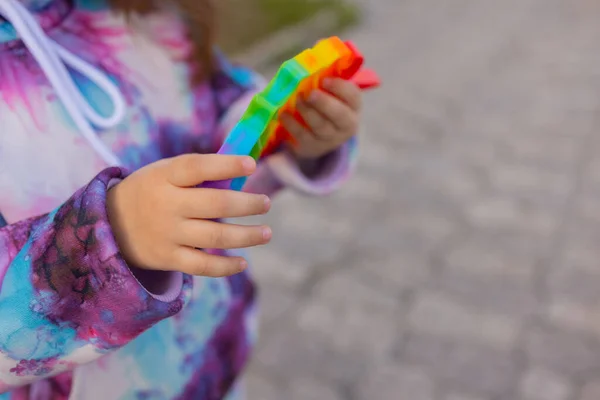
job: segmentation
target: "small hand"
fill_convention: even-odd
[[[313,90],[306,100],[298,100],[297,108],[307,127],[288,114],[282,115],[281,120],[282,124],[295,138],[297,143],[290,149],[298,159],[306,160],[319,158],[338,148],[357,133],[362,100],[361,90],[353,83],[339,78],[325,79],[323,83],[323,90]]]
[[[128,264],[142,269],[178,271],[200,276],[228,276],[240,272],[248,263],[239,257],[211,255],[198,249],[228,249],[250,247],[268,243],[271,237],[271,229],[265,226],[236,225],[221,221],[225,219],[264,214],[269,210],[270,201],[266,196],[226,190],[202,188],[196,187],[206,181],[218,181],[249,175],[255,171],[257,165],[252,158],[209,154],[188,154],[168,159],[164,159],[148,165],[136,171],[110,190],[107,199],[107,209],[113,232],[122,254]]]

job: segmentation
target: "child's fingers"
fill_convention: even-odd
[[[323,81],[323,88],[347,104],[353,111],[359,111],[362,106],[362,93],[358,86],[349,81],[338,78],[330,79],[332,78],[328,78]]]
[[[333,122],[327,115],[323,115],[318,108],[307,104],[303,101],[298,101],[297,108],[301,116],[312,131],[312,134],[321,139],[326,140],[330,139],[335,136],[336,130]]]
[[[194,220],[190,219],[182,222],[179,226],[174,238],[178,244],[196,248],[225,249],[238,249],[252,247],[267,244],[270,240],[272,234],[270,228],[263,226],[257,226],[237,225],[205,220]]]
[[[196,219],[212,219],[235,218],[265,214],[269,209],[271,204],[269,198],[264,195],[247,193],[239,191],[217,189],[195,188],[186,188],[180,190],[181,196],[174,198],[173,201],[178,207],[178,211],[182,217]]]
[[[250,175],[256,169],[256,163],[251,157],[243,156],[236,156],[213,154],[186,154],[172,158],[167,164],[167,178],[172,185],[183,187],[190,187],[198,185],[206,181],[216,181],[236,178]]]
[[[287,113],[283,113],[280,118],[280,121],[285,129],[298,141],[303,141],[307,137],[311,136],[310,131],[299,122],[291,115]]]
[[[231,257],[208,254],[200,250],[189,247],[182,246],[176,250],[173,257],[178,270],[185,273],[196,276],[217,277],[231,276],[244,270],[247,266],[247,262],[242,257]]]
[[[318,114],[320,114],[332,123],[337,130],[344,131],[353,129],[357,122],[356,112],[351,109],[350,106],[335,97],[320,90],[314,90],[307,100],[309,107],[307,107],[308,110],[312,110]],[[298,109],[302,112],[299,105]]]
[[[294,138],[296,142],[291,146],[295,149],[300,148],[304,148],[307,146],[309,146],[317,140],[315,136],[305,127],[292,116],[289,114],[283,114],[280,119],[281,122],[284,127]]]
[[[290,114],[283,114],[281,120],[282,124],[295,139],[295,143],[291,144],[292,150],[295,152],[301,149],[305,149],[314,147],[318,140],[316,136],[307,128],[304,126]]]

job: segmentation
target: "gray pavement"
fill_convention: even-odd
[[[261,340],[247,378],[252,400],[600,400],[600,2],[588,0],[362,0],[368,13],[365,23],[351,35],[386,82],[382,89],[367,96],[360,166],[356,175],[341,191],[326,199],[301,198],[290,193],[282,194],[269,217],[276,235],[273,244],[253,252],[262,306]]]

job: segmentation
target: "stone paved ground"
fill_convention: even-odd
[[[310,199],[284,194],[269,217],[277,234],[272,246],[254,251],[263,308],[261,342],[248,376],[251,400],[600,400],[600,1],[589,0],[363,0],[369,14],[365,24],[351,35],[382,75],[386,86],[367,97],[366,126],[359,172],[343,190],[328,199]]]

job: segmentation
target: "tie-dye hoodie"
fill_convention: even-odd
[[[109,165],[81,135],[31,49],[21,41],[12,24],[0,17],[0,227],[0,399],[49,399],[106,400],[129,399],[219,399],[235,395],[239,375],[247,361],[256,336],[255,289],[247,272],[227,278],[211,279],[164,272],[141,272],[127,265],[119,253],[105,211],[106,190],[127,176],[127,172],[159,159],[190,152],[215,152],[261,82],[254,73],[220,59],[218,71],[211,80],[196,86],[190,86],[190,67],[185,60],[190,47],[181,24],[173,14],[165,14],[129,21],[110,12],[103,0],[21,0],[49,38],[100,70],[117,85],[127,104],[123,119],[111,129],[94,129],[100,140],[120,159],[120,166]],[[306,177],[287,154],[280,152],[260,161],[258,171],[249,180],[244,190],[272,195],[287,186],[309,194],[327,194],[340,184],[350,171],[354,140],[324,159],[317,174]],[[100,113],[110,113],[112,106],[103,92],[84,75],[71,71],[71,77],[88,103]]]

